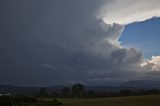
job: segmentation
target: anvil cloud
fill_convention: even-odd
[[[114,0],[111,4],[106,7],[104,6],[103,10],[104,8],[106,13],[106,17],[104,14],[103,20],[104,19],[105,22],[111,24],[116,23],[125,25],[128,24],[136,22],[144,21],[151,18],[156,17],[160,17],[160,6],[159,8],[160,1],[158,0]],[[104,12],[102,13],[105,14]]]

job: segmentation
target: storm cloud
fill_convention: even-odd
[[[123,82],[142,78],[149,74],[143,74],[143,68],[141,65],[144,61],[142,51],[136,48],[124,48],[119,40],[124,29],[125,25],[121,25],[120,21],[116,20],[111,21],[105,19],[114,19],[116,16],[109,15],[112,12],[120,17],[122,16],[118,14],[119,7],[117,11],[111,11],[110,7],[118,1],[108,0],[38,0],[18,0],[12,1],[0,0],[0,10],[1,14],[0,21],[2,23],[0,26],[0,46],[1,50],[0,61],[0,83],[22,85],[46,85],[69,84],[75,83],[96,84],[101,84]],[[138,20],[123,22],[121,23],[130,23]],[[155,14],[152,14],[148,17],[159,16]],[[104,20],[103,12],[107,13]],[[143,1],[145,0],[138,0]]]

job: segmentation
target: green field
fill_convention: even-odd
[[[160,95],[148,95],[146,96],[137,96],[123,97],[107,98],[87,99],[59,99],[59,101],[63,102],[65,106],[160,106]]]

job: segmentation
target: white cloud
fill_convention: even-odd
[[[109,4],[105,7],[105,6],[102,8],[103,10],[102,16],[104,16],[103,19],[106,23],[111,24],[116,23],[124,25],[136,22],[144,21],[151,18],[156,17],[160,17],[160,0],[114,0],[113,2]]]
[[[153,57],[149,60],[145,60],[141,65],[141,68],[142,66],[145,70],[156,71],[160,71],[160,56],[151,56]]]

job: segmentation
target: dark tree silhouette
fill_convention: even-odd
[[[72,93],[75,98],[79,98],[83,96],[85,91],[85,89],[84,85],[80,84],[75,84],[77,85],[73,85],[72,88]]]
[[[47,90],[45,88],[41,88],[39,92],[38,97],[43,98],[47,98],[48,96]]]
[[[68,87],[64,87],[61,91],[61,97],[69,97],[71,92],[70,88]]]

